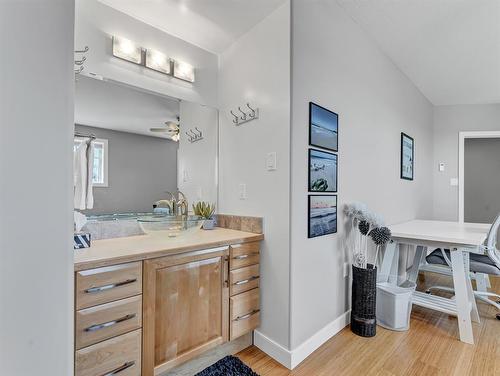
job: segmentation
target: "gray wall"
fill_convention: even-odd
[[[492,223],[500,211],[500,139],[466,139],[464,153],[464,221],[469,222]]]
[[[292,4],[292,154],[291,203],[291,348],[295,349],[320,330],[344,314],[349,308],[349,279],[343,277],[343,264],[348,261],[345,243],[343,205],[355,201],[361,201],[383,216],[389,224],[417,218],[430,218],[432,214],[432,106],[407,77],[383,54],[372,40],[345,12],[334,0],[294,0]],[[307,189],[308,101],[313,101],[339,113],[339,154],[338,233],[307,240]],[[400,180],[400,132],[404,132],[415,138],[415,181]]]
[[[471,105],[437,106],[434,109],[434,148],[433,183],[428,183],[433,185],[434,209],[434,219],[439,220],[449,220],[453,221],[458,220],[458,187],[450,185],[450,178],[458,178],[458,153],[459,131],[483,131],[500,130],[500,104],[487,104],[485,105]],[[441,172],[438,171],[438,164],[441,162],[445,163],[445,171]]]
[[[159,199],[170,197],[164,191],[175,191],[177,187],[177,143],[169,140],[123,132],[85,126],[77,125],[76,130],[86,133],[93,133],[99,138],[108,139],[108,187],[94,187],[94,209],[82,211],[87,214],[136,212],[146,212],[152,210],[152,204]]]
[[[287,1],[239,39],[221,55],[219,79],[220,119],[219,212],[238,215],[263,216],[265,238],[261,251],[261,325],[256,335],[260,334],[285,347],[289,345],[289,253],[290,117],[290,3]],[[260,108],[260,119],[235,127],[230,112],[247,103]],[[273,151],[277,153],[277,171],[267,171],[265,162],[266,154]],[[246,184],[247,198],[241,200],[239,196],[239,184]]]
[[[29,1],[7,0],[0,3],[0,136],[0,374],[16,376],[51,375],[60,376],[73,374],[73,272],[72,219],[72,159],[74,74],[73,69],[73,32],[74,6],[72,1],[62,0]]]

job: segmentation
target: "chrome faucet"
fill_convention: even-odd
[[[188,201],[185,195],[179,190],[176,193],[176,195],[168,191],[165,192],[170,195],[170,200],[160,200],[155,203],[152,207],[165,207],[160,205],[166,205],[169,209],[170,215],[177,216],[181,215],[182,216],[187,216],[189,208]]]
[[[177,215],[187,216],[188,214],[189,208],[188,201],[185,195],[179,190],[177,192],[178,199],[176,203],[177,211]]]

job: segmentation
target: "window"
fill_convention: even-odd
[[[92,181],[94,187],[108,187],[108,140],[104,139],[96,139],[93,141],[94,149],[93,172]],[[78,147],[84,140],[80,138],[74,138],[74,152]]]

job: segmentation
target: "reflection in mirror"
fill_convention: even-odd
[[[89,218],[99,219],[120,218],[136,218],[138,214],[158,212],[169,215],[192,214],[192,204],[201,200],[217,203],[217,152],[218,114],[216,109],[105,80],[99,80],[83,76],[76,82],[75,105],[75,137],[74,146],[75,208]]]

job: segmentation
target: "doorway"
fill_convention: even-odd
[[[492,223],[500,211],[500,132],[494,131],[492,132],[460,132],[459,139],[459,222],[487,223]]]

